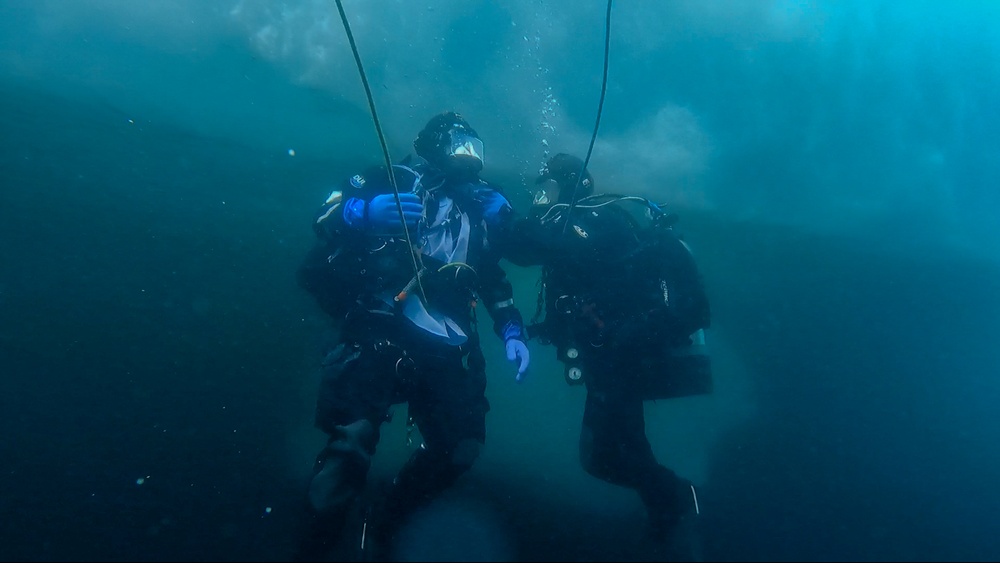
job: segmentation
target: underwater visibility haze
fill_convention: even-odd
[[[1000,392],[1000,105],[1000,4],[994,2],[688,0],[613,3],[604,112],[589,165],[599,189],[646,196],[674,211],[703,272],[712,304],[713,394],[646,404],[647,429],[658,459],[698,485],[707,560],[987,561],[999,558]],[[175,0],[4,1],[0,29],[0,454],[0,560],[288,560],[298,533],[302,497],[322,434],[312,426],[318,364],[334,330],[310,296],[296,285],[295,269],[313,241],[312,215],[337,181],[383,159],[361,80],[333,0]],[[454,1],[344,0],[392,159],[405,157],[418,130],[436,112],[459,110],[485,140],[485,178],[498,183],[519,211],[530,205],[537,171],[551,153],[586,154],[598,110],[605,42],[605,3],[570,0]],[[524,383],[515,384],[501,346],[485,338],[491,407],[486,448],[475,466],[408,530],[412,559],[535,561],[653,560],[642,542],[643,508],[633,492],[598,481],[581,470],[577,452],[584,390],[566,385],[553,349],[531,342],[533,361]],[[409,453],[402,405],[385,429],[369,482],[389,480]],[[524,315],[534,313],[539,270],[508,266]]]

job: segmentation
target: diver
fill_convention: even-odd
[[[497,187],[478,177],[484,165],[484,144],[476,132],[459,113],[447,112],[432,117],[413,142],[415,153],[390,169],[378,165],[345,179],[314,217],[317,242],[298,269],[298,282],[334,320],[339,328],[339,340],[323,361],[314,424],[328,436],[328,443],[317,456],[307,496],[308,528],[296,554],[296,560],[319,560],[327,557],[344,529],[355,500],[362,494],[381,431],[393,405],[404,403],[422,441],[388,487],[368,532],[381,559],[391,553],[392,537],[408,517],[454,483],[474,463],[485,440],[487,410],[485,358],[480,347],[477,311],[485,308],[492,320],[492,332],[504,342],[508,359],[516,363],[518,381],[530,365],[524,325],[491,234],[502,231],[513,218],[513,209]]]
[[[528,329],[529,337],[554,346],[569,383],[585,385],[587,393],[578,455],[585,471],[603,481],[636,490],[647,511],[650,538],[666,541],[681,518],[698,512],[697,497],[693,484],[656,461],[645,430],[644,401],[708,393],[712,390],[709,359],[697,346],[710,322],[709,304],[700,273],[687,247],[672,226],[677,217],[664,213],[660,206],[640,197],[595,194],[594,180],[581,159],[563,152],[549,159],[535,182],[540,185],[529,213],[515,221],[505,237],[505,258],[520,266],[541,266],[539,309]]]

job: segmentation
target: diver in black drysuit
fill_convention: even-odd
[[[688,249],[670,225],[671,219],[645,199],[651,217],[638,217],[624,207],[622,201],[634,198],[592,196],[595,182],[588,171],[576,186],[584,162],[562,152],[550,159],[536,182],[544,185],[529,213],[515,221],[505,238],[504,257],[520,266],[541,265],[543,278],[538,308],[544,308],[544,321],[528,326],[529,337],[554,345],[569,382],[586,384],[587,393],[579,449],[581,465],[589,474],[608,482],[636,490],[647,510],[651,537],[665,539],[683,515],[698,511],[693,484],[657,462],[645,432],[644,400],[709,392],[704,373],[699,373],[700,388],[680,389],[676,373],[686,369],[672,353],[691,345],[691,335],[709,326],[709,304],[698,269]]]

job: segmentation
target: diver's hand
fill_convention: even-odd
[[[526,344],[518,338],[511,338],[506,341],[505,347],[508,360],[518,362],[518,370],[515,379],[518,382],[523,381],[524,375],[530,363],[530,355]]]
[[[359,198],[350,198],[344,205],[344,219],[346,224],[352,227],[370,231],[375,234],[386,235],[395,235],[402,234],[404,222],[407,230],[415,230],[423,215],[423,205],[419,196],[408,192],[399,194],[402,217],[401,221],[394,194],[381,194],[375,197],[369,202]]]

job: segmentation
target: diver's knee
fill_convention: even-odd
[[[346,508],[361,491],[365,484],[368,471],[371,465],[371,456],[374,450],[375,428],[366,420],[360,420],[348,425],[337,426],[327,445],[316,458],[315,473],[308,488],[308,503],[310,508],[318,513],[334,512]]]
[[[346,425],[335,425],[334,432],[331,436],[330,445],[337,443],[340,447],[344,447],[351,451],[356,451],[363,452],[368,458],[374,453],[376,438],[376,427],[368,420],[363,418]]]
[[[467,469],[473,465],[480,455],[483,445],[481,442],[469,439],[460,441],[456,446],[450,457],[450,463],[455,466]]]
[[[581,466],[586,473],[599,478],[603,478],[602,474],[596,461],[593,433],[585,428],[581,433],[578,452],[579,461]]]

